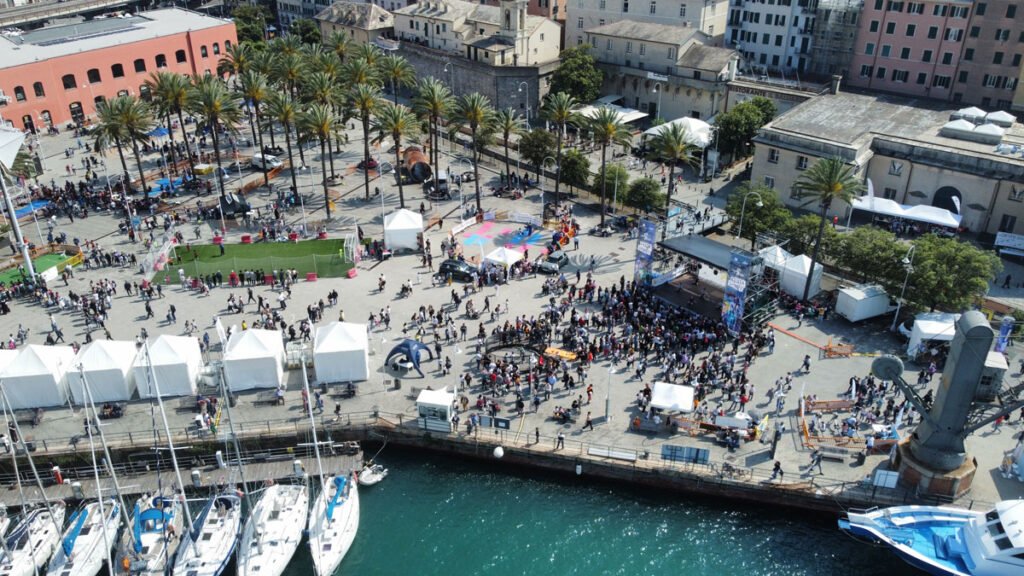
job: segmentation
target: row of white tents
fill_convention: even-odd
[[[69,402],[82,405],[88,400],[84,383],[88,384],[93,400],[98,403],[126,401],[138,396],[143,399],[155,397],[158,389],[162,397],[194,395],[204,366],[197,338],[161,335],[149,345],[149,360],[134,342],[97,340],[83,347],[76,356],[71,346],[28,345],[20,350],[0,350],[0,379],[11,409],[28,409],[63,405]],[[229,340],[223,360],[225,381],[232,392],[260,388],[275,388],[285,384],[285,348],[281,332],[255,329],[234,332]],[[368,339],[365,324],[334,322],[317,329],[314,347],[314,364],[318,382],[327,383],[360,381],[369,378]],[[150,363],[155,379],[151,378]]]

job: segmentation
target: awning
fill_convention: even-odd
[[[923,205],[902,205],[892,200],[869,195],[853,199],[852,206],[854,210],[862,210],[887,216],[923,222],[951,228],[959,228],[963,216],[938,207]]]
[[[694,390],[691,386],[678,385],[662,382],[656,382],[652,391],[651,406],[663,410],[689,412],[693,410],[694,398]]]
[[[712,128],[710,124],[699,119],[688,117],[683,117],[650,128],[643,133],[643,138],[648,138],[656,136],[666,129],[671,125],[676,124],[682,125],[685,129],[688,137],[687,139],[690,144],[703,148],[707,147],[712,142]]]
[[[692,235],[686,235],[668,239],[658,244],[668,249],[683,254],[719,269],[727,270],[730,266],[732,251],[738,251],[753,257],[754,255],[750,253],[702,236]]]
[[[625,124],[639,120],[648,116],[648,114],[635,109],[623,107],[615,105],[601,104],[597,106],[591,105],[585,106],[577,111],[578,114],[589,119],[594,117],[600,107],[605,107],[618,112],[618,118],[621,123]]]
[[[622,99],[622,95],[607,95],[602,97],[595,101],[594,105],[611,105],[618,101]]]

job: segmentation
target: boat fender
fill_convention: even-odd
[[[123,572],[127,573],[130,572],[130,568],[131,562],[130,558],[128,556],[124,556],[122,559],[122,568]]]

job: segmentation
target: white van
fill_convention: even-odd
[[[272,155],[267,155],[259,153],[255,153],[252,158],[251,162],[251,166],[258,169],[268,170],[281,167],[283,163],[280,159]]]

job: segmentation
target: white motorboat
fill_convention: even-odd
[[[358,476],[358,483],[363,486],[373,486],[388,476],[388,469],[383,466],[383,465],[372,463],[372,461],[366,463]]]
[[[839,528],[854,536],[887,545],[904,561],[930,574],[944,576],[1019,576],[1024,573],[1024,500],[1002,501],[989,511],[977,511],[958,508],[930,506],[901,506],[872,510],[862,513],[850,513],[839,521]]]
[[[304,523],[309,510],[309,492],[305,484],[275,484],[266,488],[246,521],[240,542],[237,557],[237,576],[280,576],[288,565],[302,540]]]
[[[241,493],[232,489],[211,497],[196,520],[192,528],[183,535],[175,562],[173,573],[180,576],[219,576],[228,565],[237,544],[241,523]]]
[[[338,475],[329,478],[315,501],[309,516],[309,543],[316,576],[330,576],[334,573],[354,541],[358,528],[360,514],[357,483],[354,477]]]
[[[61,544],[50,562],[47,573],[53,576],[95,576],[108,559],[108,554],[117,541],[117,533],[121,523],[119,506],[117,498],[108,498],[101,501],[93,501],[83,506],[73,514],[64,532]]]
[[[57,501],[50,504],[49,510],[44,506],[32,509],[17,524],[6,539],[6,550],[0,550],[0,576],[29,576],[43,572],[50,558],[60,543],[61,533],[59,527],[63,525],[66,512],[65,503]]]
[[[137,500],[134,507],[131,526],[125,530],[122,536],[116,563],[116,573],[144,576],[164,576],[167,568],[171,565],[181,539],[184,516],[180,500],[163,496],[151,497],[147,495]]]

